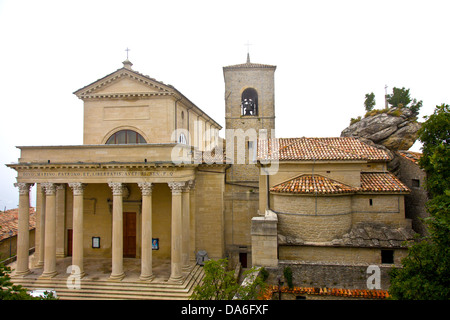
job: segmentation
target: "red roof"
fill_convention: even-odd
[[[361,186],[359,189],[360,192],[385,192],[389,193],[394,192],[402,192],[409,193],[410,189],[399,180],[396,176],[391,173],[370,172],[361,173]]]
[[[17,235],[18,227],[18,208],[12,209],[4,212],[0,212],[0,241],[9,237]],[[30,216],[29,220],[30,226],[30,230],[35,228],[36,220],[35,208],[30,207]],[[10,231],[12,231],[12,235],[9,235]]]
[[[290,180],[282,183],[270,188],[270,191],[278,192],[283,193],[306,194],[315,194],[313,193],[327,194],[350,193],[355,192],[355,189],[351,187],[331,179],[318,175],[314,175],[305,174]]]
[[[311,138],[302,137],[304,138],[275,138],[267,140],[260,140],[258,144],[258,160],[300,161],[331,160],[359,160],[382,161],[386,161],[390,160],[389,155],[384,151],[368,145],[352,137]]]
[[[361,180],[361,188],[356,188],[349,186],[337,181],[320,175],[304,174],[276,185],[270,188],[270,192],[297,194],[334,194],[357,193],[375,192],[376,193],[382,192],[389,193],[409,193],[410,191],[408,187],[403,184],[400,180],[391,173],[387,172],[363,172],[360,174]]]

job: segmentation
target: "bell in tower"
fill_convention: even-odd
[[[276,66],[250,62],[248,55],[246,63],[223,67],[223,71],[225,83],[225,111],[226,129],[241,129],[245,131],[250,129],[255,130],[258,135],[262,129],[271,136],[270,132],[275,129],[275,117],[274,76]]]
[[[252,88],[248,88],[242,93],[241,104],[241,108],[243,117],[244,116],[257,116],[258,114],[258,95],[256,90]]]

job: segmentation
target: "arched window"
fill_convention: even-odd
[[[258,95],[256,90],[252,88],[248,88],[242,93],[241,100],[241,111],[243,116],[257,116],[258,114]]]
[[[115,133],[107,140],[106,144],[145,144],[146,142],[144,138],[138,133],[132,130],[122,130]]]

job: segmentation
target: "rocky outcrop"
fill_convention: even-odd
[[[421,126],[416,120],[412,112],[407,108],[392,108],[386,112],[370,115],[351,125],[341,132],[341,137],[356,137],[371,141],[375,144],[383,146],[392,151],[403,150],[408,150],[414,143],[418,136],[418,131]]]

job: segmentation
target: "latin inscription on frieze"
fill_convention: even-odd
[[[19,172],[19,177],[26,178],[52,178],[75,177],[85,178],[118,177],[170,177],[174,175],[174,171],[93,171],[91,172]]]

